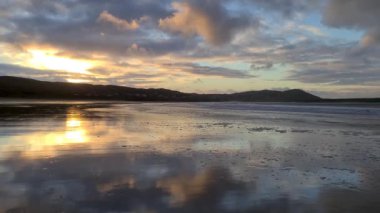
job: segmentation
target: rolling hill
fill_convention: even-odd
[[[213,101],[251,101],[280,102],[313,102],[320,101],[323,99],[299,89],[283,91],[264,90],[260,91],[252,91],[228,94],[206,94],[186,93],[165,89],[143,89],[110,85],[101,85],[83,84],[60,82],[48,82],[25,78],[6,76],[0,76],[0,97],[7,98],[21,98],[44,99],[57,99],[110,100],[143,101],[161,101],[174,102],[183,101],[198,102],[202,101],[206,102]]]

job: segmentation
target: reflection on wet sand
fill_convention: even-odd
[[[89,141],[86,135],[86,131],[82,126],[81,118],[79,113],[75,110],[69,109],[67,116],[66,125],[65,137],[60,137],[56,144],[80,143],[84,143]]]
[[[84,143],[88,142],[87,133],[86,127],[82,125],[81,117],[79,112],[74,108],[69,108],[67,112],[66,125],[65,129],[61,133],[60,129],[57,130],[42,136],[42,137],[38,136],[34,136],[35,138],[30,139],[31,143],[31,146],[36,146],[41,148],[41,150],[45,150],[45,146],[52,146],[67,145],[80,143]],[[40,143],[40,146],[37,144]]]
[[[379,188],[380,136],[377,127],[380,123],[377,115],[367,115],[304,114],[297,112],[275,112],[234,110],[229,108],[213,110],[215,106],[211,104],[143,104],[68,103],[64,104],[31,104],[18,109],[19,105],[0,107],[0,212],[364,212],[380,212]],[[356,119],[354,124],[350,119],[353,115]],[[243,106],[236,104],[237,109]]]

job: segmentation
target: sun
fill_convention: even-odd
[[[88,70],[92,68],[94,65],[90,62],[85,60],[81,60],[69,58],[64,57],[56,56],[56,51],[36,50],[31,50],[27,51],[31,54],[31,58],[29,62],[33,67],[41,69],[54,70],[59,71],[63,71],[80,74],[91,74]]]

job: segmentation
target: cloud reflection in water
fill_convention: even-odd
[[[65,105],[31,106],[21,112],[0,115],[0,156],[0,211],[9,212],[193,212],[305,212],[338,212],[346,210],[375,212],[380,209],[378,202],[379,177],[376,142],[376,120],[371,121],[366,117],[357,117],[357,127],[353,128],[349,118],[331,116],[290,114],[273,111],[270,116],[262,112],[245,112],[226,110],[210,111],[209,105],[193,104],[75,104]],[[330,123],[332,120],[341,122]],[[373,149],[363,149],[369,146]]]

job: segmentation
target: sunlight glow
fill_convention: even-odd
[[[66,131],[64,137],[64,141],[66,144],[75,143],[83,143],[87,142],[87,133],[85,129],[82,125],[81,117],[80,116],[78,112],[74,109],[69,109],[67,116],[66,125]]]
[[[68,143],[85,143],[87,140],[86,136],[86,132],[83,130],[79,129],[79,130],[66,131],[65,136],[65,140]]]
[[[34,67],[41,69],[55,70],[60,71],[64,71],[81,74],[90,74],[89,69],[93,67],[93,64],[89,61],[73,59],[64,57],[60,57],[55,55],[56,51],[34,50],[29,50],[29,52],[32,56],[32,57],[29,62]]]
[[[71,119],[67,121],[66,124],[67,127],[80,127],[81,125],[81,121],[76,119]]]
[[[72,83],[87,83],[92,82],[90,80],[80,79],[66,79],[67,82]]]
[[[36,147],[43,146],[47,146],[66,145],[82,143],[86,143],[88,141],[87,132],[83,126],[79,116],[75,114],[68,114],[68,117],[66,121],[66,130],[63,132],[53,132],[45,136],[43,140],[39,139],[40,143],[35,143],[33,144],[38,144],[40,145]]]

